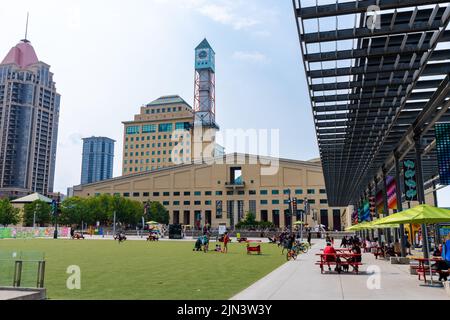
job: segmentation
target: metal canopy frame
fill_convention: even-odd
[[[449,103],[450,99],[450,32],[448,28],[450,20],[450,1],[428,0],[338,0],[333,4],[325,0],[293,1],[294,9],[318,141],[330,206],[344,206],[357,203],[370,187],[395,168],[395,157],[402,159],[413,158],[415,141],[420,140],[427,153],[423,161],[424,181],[436,181],[438,174],[434,136],[434,126],[435,122],[450,121]],[[307,2],[309,6],[301,6]]]

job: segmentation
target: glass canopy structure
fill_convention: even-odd
[[[379,187],[384,188],[387,175],[395,175],[397,179],[397,195],[401,196],[402,161],[411,159],[417,162],[419,191],[419,201],[424,200],[424,188],[440,181],[436,152],[435,123],[450,121],[450,31],[448,27],[450,16],[450,1],[428,0],[332,0],[293,0],[294,9],[320,152],[330,206],[357,205]]]

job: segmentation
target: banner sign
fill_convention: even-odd
[[[435,125],[436,145],[438,161],[440,180],[440,185],[450,185],[450,123],[441,123]]]
[[[370,204],[369,200],[364,200],[363,204],[362,221],[370,221]]]
[[[369,197],[370,213],[370,215],[372,216],[372,220],[376,215],[376,202],[375,197]]]
[[[388,208],[391,210],[396,210],[397,208],[396,184],[395,178],[391,176],[387,176],[386,179],[387,190],[388,204]],[[376,212],[380,214],[384,214],[383,194],[382,190],[377,193],[376,200]]]
[[[6,228],[0,228],[0,239],[19,239],[40,238],[53,238],[55,227],[42,228],[22,227],[8,227]],[[58,237],[65,238],[70,238],[70,232],[71,228],[64,227],[60,227],[58,230]]]
[[[415,161],[409,160],[407,160],[403,162],[404,174],[405,192],[405,196],[407,201],[417,201],[418,199],[417,187],[416,174],[416,166]]]

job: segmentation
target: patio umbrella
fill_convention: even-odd
[[[150,221],[145,224],[152,225],[158,225],[159,223],[154,221]]]
[[[364,230],[365,227],[370,224],[369,222],[365,221],[363,222],[362,222],[346,229],[346,231],[357,231]]]
[[[438,208],[424,204],[381,219],[374,224],[377,225],[384,225],[392,223],[403,224],[423,224],[421,225],[432,224],[450,222],[450,210],[446,209]],[[433,287],[433,280],[432,276],[431,263],[429,267],[430,272],[431,284]]]
[[[434,224],[441,223],[450,222],[450,210],[435,207],[424,204],[386,217],[381,219],[374,222],[374,226],[392,224]]]
[[[305,224],[301,221],[298,221],[293,224],[295,225],[303,225]]]

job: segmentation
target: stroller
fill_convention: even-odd
[[[194,247],[193,251],[201,251],[202,249],[202,242],[203,244],[202,238],[204,237],[199,237],[196,242]]]

